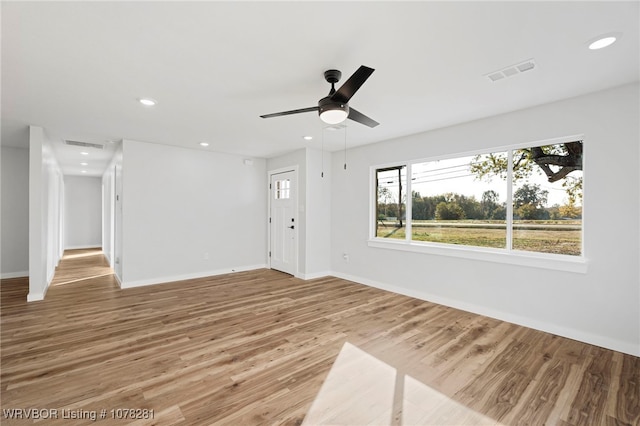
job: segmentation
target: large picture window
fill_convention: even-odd
[[[530,252],[577,256],[582,256],[583,141],[576,140],[441,159],[408,162],[403,164],[375,168],[375,238],[399,240],[420,244],[467,246],[503,250],[511,252]]]

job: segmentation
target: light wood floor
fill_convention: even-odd
[[[114,420],[111,410],[128,408],[153,409],[154,421],[133,424],[183,425],[330,424],[457,425],[461,424],[640,425],[640,359],[519,326],[333,278],[304,281],[267,269],[120,291],[112,275],[89,273],[95,278],[78,280],[83,268],[65,269],[66,258],[58,271],[64,284],[51,287],[44,301],[26,304],[27,279],[1,281],[1,408],[57,409],[60,416],[106,409],[106,419],[97,424],[129,424],[132,420]],[[59,419],[38,424],[95,424],[91,419]],[[3,412],[2,424],[30,424],[31,420],[8,420]]]

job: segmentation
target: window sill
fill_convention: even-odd
[[[433,243],[429,244],[410,242],[403,240],[391,240],[375,238],[368,241],[368,247],[412,252],[469,259],[547,269],[586,274],[588,263],[584,257],[515,251],[508,252],[504,250],[465,246],[448,245]]]

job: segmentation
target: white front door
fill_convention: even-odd
[[[297,184],[295,171],[288,171],[280,173],[274,173],[270,177],[270,268],[294,275],[297,271],[297,233],[298,227],[296,210],[297,202]]]

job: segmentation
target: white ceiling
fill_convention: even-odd
[[[80,149],[62,146],[63,138],[108,145],[105,153],[91,152],[89,174],[101,175],[117,140],[129,139],[240,154],[249,157],[269,157],[306,146],[321,147],[322,124],[315,112],[262,120],[259,115],[315,105],[330,90],[322,75],[327,68],[341,69],[344,80],[362,64],[377,69],[349,104],[382,124],[372,129],[348,120],[347,144],[351,146],[372,143],[587,93],[639,80],[639,2],[389,2],[2,2],[2,145],[27,147],[27,124],[42,125],[56,146],[57,157],[67,175],[80,173]],[[536,69],[492,83],[485,75],[531,58],[536,59]],[[623,34],[611,48],[589,51],[586,43],[599,35],[614,32]],[[336,150],[344,146],[344,132],[325,132],[325,149]],[[136,102],[140,97],[152,97],[160,103],[151,109]],[[198,145],[202,140],[211,143],[206,149]],[[311,142],[302,139],[303,135],[315,136]]]

